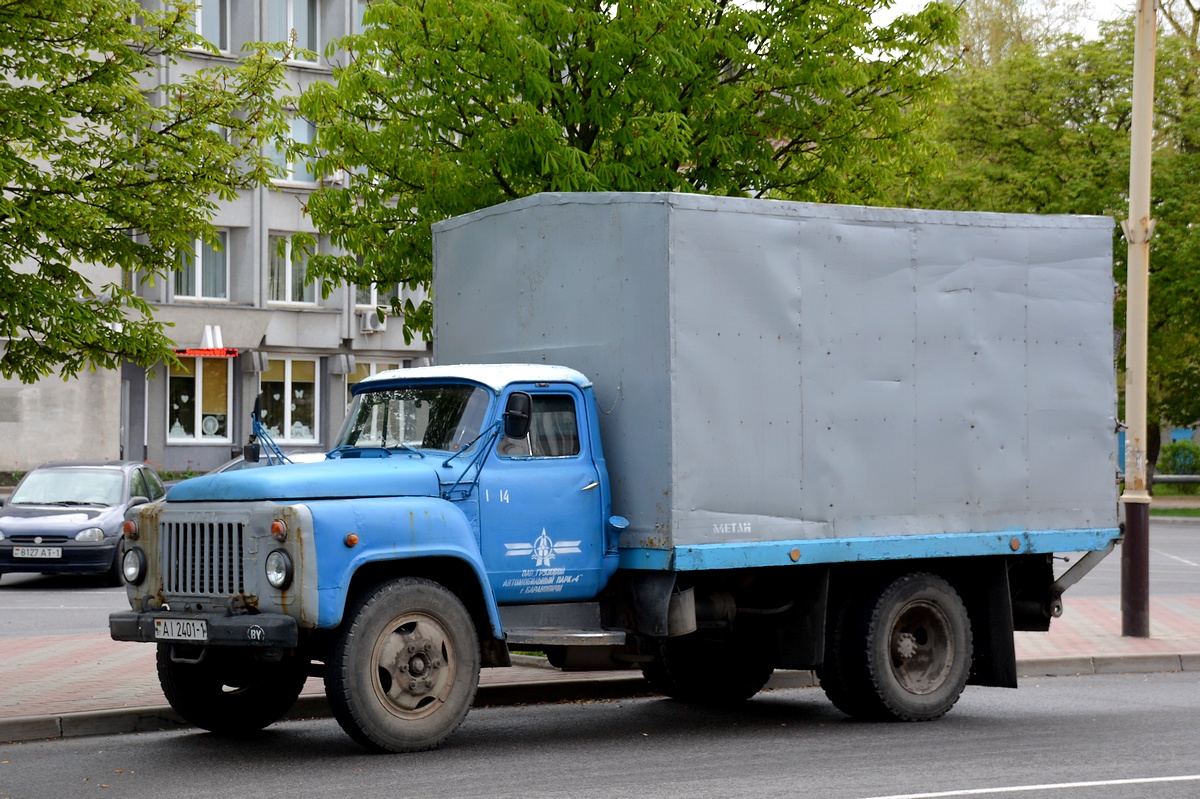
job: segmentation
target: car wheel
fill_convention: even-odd
[[[972,632],[968,613],[957,591],[939,575],[921,572],[901,576],[856,608],[857,624],[843,632],[847,636],[835,650],[844,684],[836,687],[845,694],[837,704],[844,711],[861,718],[903,721],[926,721],[942,717],[958,701],[969,675],[972,661]]]
[[[157,669],[161,687],[171,707],[193,725],[222,735],[237,736],[253,733],[280,719],[295,703],[307,679],[307,663],[292,657],[275,663],[253,661],[248,658],[223,657],[211,649],[197,662],[182,662],[171,658],[172,644],[159,643],[157,653]]]
[[[481,656],[477,633],[470,615],[457,596],[445,587],[427,579],[409,577],[383,583],[364,596],[347,620],[325,671],[326,694],[336,720],[353,739],[369,749],[384,752],[412,752],[436,748],[461,724],[472,704],[478,685]]]
[[[774,671],[773,665],[751,638],[728,635],[707,635],[693,633],[687,636],[660,639],[655,642],[654,659],[643,666],[643,673],[653,690],[684,702],[709,705],[730,705],[746,701],[759,692],[767,683]]]
[[[118,540],[114,554],[114,558],[108,570],[104,573],[103,578],[106,585],[110,586],[119,587],[124,585],[122,567],[122,563],[124,554],[123,537]]]

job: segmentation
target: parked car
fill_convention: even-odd
[[[207,474],[216,474],[250,468],[277,464],[269,464],[265,452],[257,462],[245,460],[243,456],[236,457],[205,473]],[[326,452],[297,451],[282,453],[293,463],[304,463],[322,461],[326,460]]]
[[[42,465],[26,473],[0,511],[0,573],[101,574],[112,585],[121,585],[122,527],[127,509],[162,497],[166,493],[163,483],[153,468],[141,462],[116,461],[112,462],[58,462]]]

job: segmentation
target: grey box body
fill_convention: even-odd
[[[437,362],[542,362],[574,366],[594,381],[615,512],[631,520],[622,546],[660,548],[685,545],[925,534],[1116,527],[1115,386],[1112,316],[1112,222],[1109,218],[959,213],[823,205],[694,195],[598,193],[537,195],[449,220],[434,227],[435,358]]]

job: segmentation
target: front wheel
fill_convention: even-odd
[[[122,536],[118,541],[114,554],[114,558],[108,569],[104,572],[103,577],[104,583],[109,586],[116,587],[124,586],[125,582],[123,576],[124,540]]]
[[[307,664],[295,658],[286,658],[279,662],[259,662],[210,649],[204,657],[195,662],[171,659],[172,644],[159,643],[157,653],[157,669],[161,687],[172,708],[191,724],[219,734],[235,736],[253,733],[279,720],[296,702],[307,678]]]
[[[381,752],[412,752],[436,748],[459,727],[471,706],[477,689],[480,669],[480,647],[472,619],[460,600],[444,586],[426,579],[409,577],[383,583],[363,597],[347,620],[326,669],[326,693],[335,717],[344,730],[364,747]]]

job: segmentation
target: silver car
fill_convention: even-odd
[[[102,574],[110,585],[121,585],[121,551],[122,529],[126,509],[163,497],[165,490],[161,480],[153,468],[141,462],[118,461],[114,462],[66,462],[45,464],[27,473],[0,510],[0,573]]]

